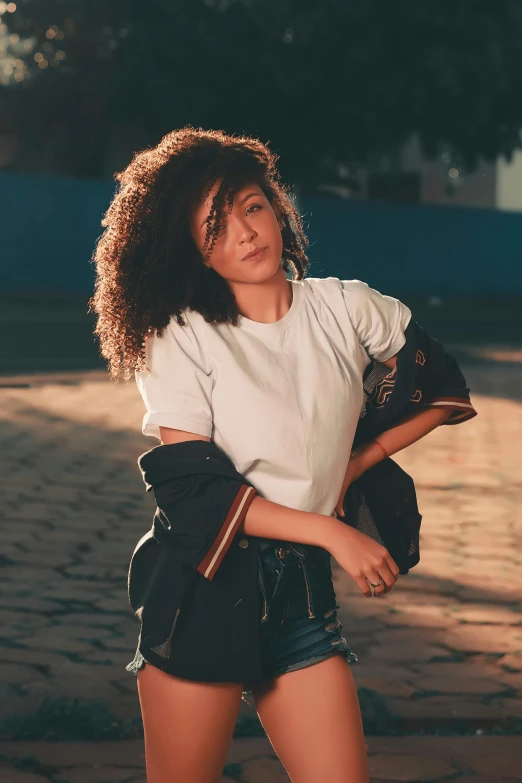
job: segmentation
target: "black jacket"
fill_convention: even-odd
[[[248,682],[262,677],[260,650],[260,594],[258,579],[259,538],[237,533],[257,489],[236,469],[231,459],[214,443],[200,440],[157,446],[139,456],[138,463],[147,491],[153,491],[157,506],[151,530],[138,542],[131,559],[128,581],[129,604],[141,622],[137,653],[162,670],[184,678],[199,681]],[[444,424],[454,424],[476,415],[461,371],[439,342],[425,333],[413,320],[406,329],[406,343],[397,356],[397,366],[392,370],[375,361],[368,366],[364,379],[364,405],[353,445],[376,436],[424,405],[452,409],[452,415]],[[419,531],[421,522],[413,481],[392,459],[386,459],[366,472],[348,488],[344,498],[345,521],[385,545],[404,575],[419,561]]]

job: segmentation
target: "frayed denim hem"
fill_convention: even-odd
[[[333,649],[327,653],[318,656],[314,656],[307,659],[280,669],[275,671],[272,675],[264,680],[270,680],[288,672],[295,671],[309,666],[319,662],[325,660],[333,655],[338,654],[342,655],[347,661],[350,664],[359,662],[358,656],[349,648],[342,645],[337,649]],[[241,698],[248,706],[253,707],[247,698],[248,694],[253,693],[251,688],[246,688],[242,691]]]
[[[139,649],[139,644],[135,654],[135,655],[132,661],[125,667],[126,671],[133,673],[137,675],[138,671],[147,663],[146,659],[144,658]]]

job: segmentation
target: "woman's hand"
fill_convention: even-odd
[[[329,548],[334,557],[341,566],[354,580],[365,597],[384,595],[392,589],[399,576],[399,568],[387,550],[371,537],[349,526],[342,524],[334,538],[333,548]],[[347,488],[368,469],[383,459],[383,449],[372,440],[352,451],[335,511],[339,519],[344,519],[343,501]],[[369,583],[376,584],[382,580],[383,584],[371,589]]]
[[[335,559],[339,564],[352,578],[359,587],[365,597],[380,596],[389,592],[393,587],[399,576],[399,568],[386,548],[367,535],[341,522],[328,548]],[[368,583],[376,584],[382,580],[383,584],[372,590]]]
[[[351,453],[349,461],[338,500],[335,507],[335,512],[339,518],[344,518],[343,500],[348,486],[361,476],[368,469],[383,459],[383,454],[382,447],[376,445],[375,441],[370,441],[358,447],[358,448]]]
[[[341,489],[338,500],[334,509],[338,517],[344,518],[344,514],[343,503],[347,488],[352,483],[367,469],[360,455],[356,453],[353,453],[350,458]]]

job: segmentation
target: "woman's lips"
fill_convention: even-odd
[[[266,247],[261,249],[253,255],[251,255],[243,259],[243,261],[248,262],[254,262],[260,260],[263,256],[264,254],[267,249]]]

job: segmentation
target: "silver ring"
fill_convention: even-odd
[[[374,584],[375,583],[368,582],[371,587],[376,587],[382,585],[384,583],[382,579],[379,582]]]

